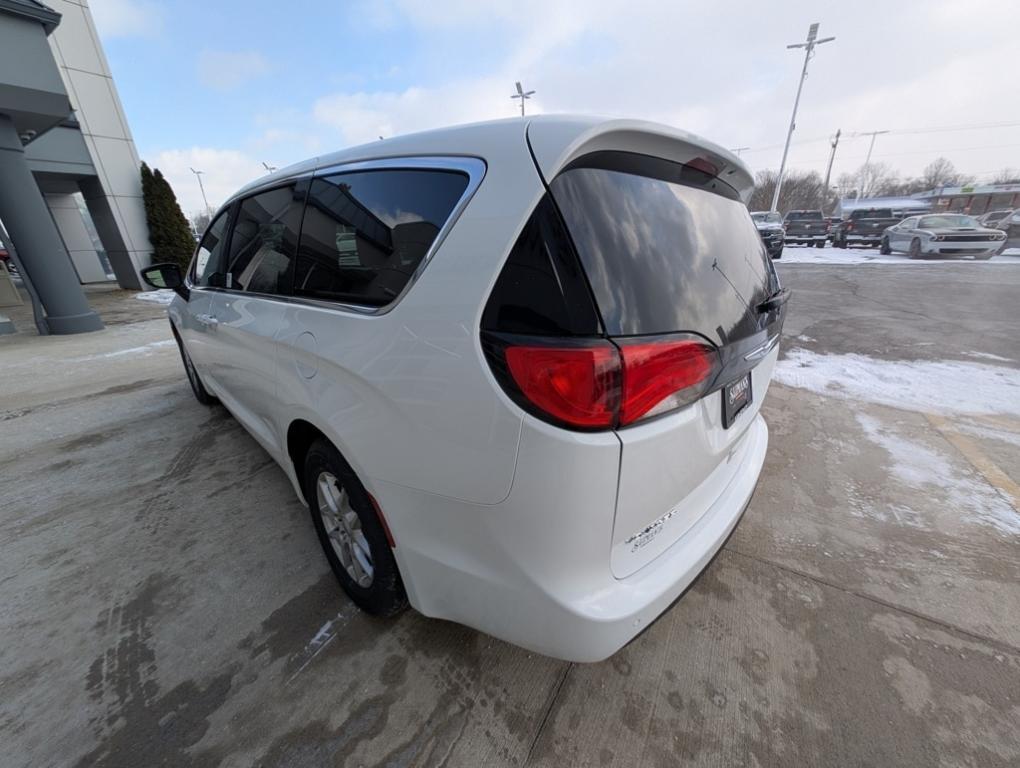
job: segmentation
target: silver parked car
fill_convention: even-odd
[[[976,259],[988,259],[1001,247],[1006,236],[1001,230],[984,227],[973,217],[961,214],[944,213],[909,217],[900,223],[885,230],[880,245],[881,253],[887,255],[893,252],[905,252],[913,259],[935,255],[972,256]]]

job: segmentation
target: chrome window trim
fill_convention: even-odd
[[[464,191],[427,251],[401,291],[393,300],[384,306],[339,302],[300,296],[261,293],[194,285],[191,281],[190,269],[185,282],[189,290],[212,293],[225,293],[238,296],[249,296],[330,310],[341,310],[364,316],[381,316],[387,314],[398,304],[417,281],[460,217],[484,178],[488,166],[481,158],[470,156],[411,156],[357,161],[328,166],[282,178],[269,179],[266,184],[246,191],[244,195],[233,197],[225,203],[217,213],[249,198],[274,188],[294,183],[305,178],[317,178],[370,170],[431,170],[460,172],[467,175],[468,181]]]

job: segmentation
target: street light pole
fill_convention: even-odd
[[[515,81],[516,93],[511,96],[512,99],[520,99],[521,115],[523,118],[525,115],[525,101],[531,98],[531,97],[535,92],[535,90],[524,91],[520,81]]]
[[[889,130],[879,130],[881,131],[863,132],[856,135],[866,136],[870,135],[871,139],[864,166],[862,165],[860,183],[858,186],[857,194],[855,199],[860,199],[862,190],[870,161],[877,135],[889,133]]]
[[[825,179],[823,186],[823,208],[828,199],[830,181],[834,158],[841,134],[841,129],[837,129],[835,136],[831,142],[831,150],[830,157],[828,161]]]
[[[785,145],[772,201],[771,210],[776,212],[788,155],[789,147],[795,127],[796,117],[803,86],[807,74],[808,64],[814,53],[814,47],[832,41],[835,37],[817,39],[819,23],[814,23],[810,25],[806,41],[802,43],[786,45],[788,49],[805,48],[805,56]]]
[[[193,168],[189,169],[195,174],[198,181],[205,206],[205,210],[209,212],[210,208],[204,190],[204,186],[201,179],[201,175],[205,172],[196,170]]]

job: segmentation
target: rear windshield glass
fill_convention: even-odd
[[[792,211],[786,214],[786,220],[822,220],[823,217],[821,211]]]
[[[613,161],[591,159],[584,162],[604,167],[574,167],[559,175],[550,186],[575,244],[609,335],[635,335],[694,330],[721,344],[757,332],[757,312],[752,308],[769,297],[773,288],[764,247],[746,208],[727,185],[684,166],[625,153],[598,153],[613,156]],[[627,167],[642,173],[626,172]]]
[[[864,219],[895,218],[891,210],[892,209],[860,209],[852,212],[850,218],[855,220]]]
[[[783,218],[776,212],[755,212],[751,214],[754,221],[760,223],[781,223]]]

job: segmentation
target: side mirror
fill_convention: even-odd
[[[187,301],[191,293],[184,283],[180,269],[176,264],[162,263],[142,269],[140,273],[142,278],[149,286],[159,289],[171,289]]]

